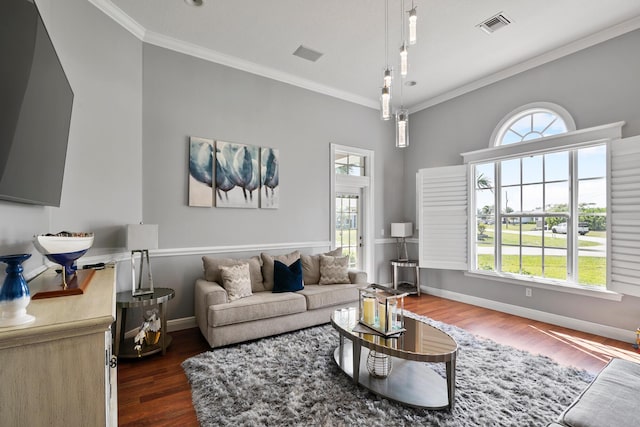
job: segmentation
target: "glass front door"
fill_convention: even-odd
[[[349,257],[349,268],[361,269],[362,263],[362,241],[361,218],[361,198],[359,192],[338,192],[336,195],[335,205],[336,209],[335,216],[336,214],[335,222],[336,226],[335,233],[337,247],[342,247],[343,255]]]

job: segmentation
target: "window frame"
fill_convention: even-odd
[[[519,279],[546,282],[553,284],[590,289],[606,289],[606,277],[604,286],[600,285],[587,285],[578,283],[578,254],[579,250],[577,226],[580,215],[578,195],[579,188],[578,163],[578,153],[581,149],[593,147],[608,147],[605,142],[592,142],[576,147],[560,149],[538,154],[567,153],[568,185],[568,212],[555,212],[515,211],[511,213],[502,213],[503,190],[507,187],[513,187],[513,185],[502,186],[500,161],[517,159],[521,160],[527,158],[529,154],[486,162],[476,163],[470,163],[470,175],[476,180],[475,165],[493,163],[495,183],[493,187],[494,199],[494,219],[496,225],[502,224],[504,218],[517,218],[521,221],[525,217],[546,218],[565,217],[568,226],[566,246],[562,249],[566,250],[566,280],[552,279],[537,276],[527,276],[522,274],[503,272],[502,267],[503,247],[512,247],[524,248],[533,246],[522,245],[522,231],[520,230],[521,239],[519,245],[511,245],[502,243],[502,227],[495,226],[494,243],[494,265],[495,269],[492,273],[509,276]],[[486,271],[478,269],[477,261],[476,245],[470,244],[469,270],[473,272]],[[477,207],[475,198],[477,189],[474,181],[473,191],[470,191],[469,215],[477,221]],[[552,246],[546,246],[543,241],[540,247],[542,254],[543,265],[542,270],[544,275],[544,259],[545,249],[557,249]],[[474,228],[469,230],[469,243],[474,241],[475,222],[471,222]],[[528,185],[521,180],[517,187]],[[608,157],[604,161],[608,163]],[[543,185],[547,182],[543,181]]]
[[[621,129],[625,122],[617,122],[609,124],[514,144],[504,145],[465,153],[461,154],[470,172],[473,172],[472,165],[492,162],[530,155],[544,154],[556,151],[563,151],[605,144],[609,154],[611,141],[621,139]],[[615,300],[620,300],[622,295],[609,289],[611,283],[608,279],[605,287],[584,286],[550,279],[538,278],[533,278],[494,271],[475,270],[475,263],[470,263],[465,275],[487,278],[526,286],[557,290]],[[475,177],[472,173],[468,173],[469,198],[468,205],[468,260],[475,260],[475,238],[472,234],[476,231],[475,192]],[[610,274],[611,246],[611,221],[607,221],[607,278]],[[610,203],[611,182],[610,156],[607,156],[607,199]],[[608,209],[612,206],[608,202]]]

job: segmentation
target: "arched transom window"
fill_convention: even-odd
[[[560,134],[575,130],[575,124],[570,114],[563,108],[557,105],[549,103],[535,103],[523,106],[509,113],[499,124],[496,128],[492,137],[492,146],[499,146],[522,142]]]

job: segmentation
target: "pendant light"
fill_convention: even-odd
[[[386,65],[383,76],[383,85],[380,98],[381,106],[381,120],[389,120],[391,117],[391,88],[393,76],[391,67],[389,66],[388,57],[388,0],[386,0],[385,3],[385,61]]]
[[[416,44],[417,40],[417,8],[414,4],[413,0],[412,1],[412,8],[409,12],[409,44],[412,45]]]
[[[404,0],[401,0],[401,37],[402,43],[400,49],[400,73],[403,78],[407,76],[408,72],[408,49],[407,44],[405,39],[404,26]]]
[[[391,97],[391,91],[393,76],[392,69],[389,65],[388,56],[388,0],[385,0],[385,58],[386,64],[383,75],[383,84],[380,94],[380,111],[382,120],[389,120],[393,114],[395,121],[395,145],[399,148],[404,148],[409,146],[408,110],[404,108],[403,101],[403,80],[408,74],[408,44],[415,44],[416,40],[416,21],[417,17],[416,8],[412,0],[412,8],[409,12],[409,43],[405,37],[405,5],[404,0],[401,0],[401,11],[400,15],[401,25],[400,70],[401,79],[400,83],[400,108],[394,113],[392,113]]]
[[[403,86],[401,83],[400,90],[400,101],[401,105],[399,110],[395,113],[396,125],[396,147],[401,148],[408,147],[409,143],[408,124],[408,112],[403,105]],[[408,69],[407,58],[407,44],[405,39],[404,24],[404,0],[401,0],[401,28],[402,46],[400,52],[400,72],[403,79],[407,74]]]
[[[408,73],[408,51],[406,42],[403,41],[403,42],[400,48],[400,73],[402,77],[406,77]]]
[[[404,148],[408,147],[409,143],[409,137],[408,118],[409,114],[407,109],[404,108],[403,103],[403,90],[401,85],[400,92],[400,97],[401,105],[399,110],[397,110],[395,115],[396,123],[395,127],[396,129],[396,148]]]
[[[408,147],[409,143],[408,120],[408,110],[404,109],[401,109],[396,112],[396,147],[400,148],[404,148]]]
[[[380,97],[381,105],[381,116],[382,120],[388,120],[391,118],[390,91],[390,87],[383,87],[381,93],[381,99]]]

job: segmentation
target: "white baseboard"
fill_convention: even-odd
[[[446,290],[435,288],[422,286],[421,290],[426,293],[436,296],[481,307],[522,317],[576,330],[601,336],[625,342],[635,342],[635,331],[627,330],[581,320],[546,312],[472,296]]]
[[[197,327],[195,316],[190,316],[190,317],[168,320],[167,323],[167,327],[169,332],[177,331],[187,329],[193,328]]]

